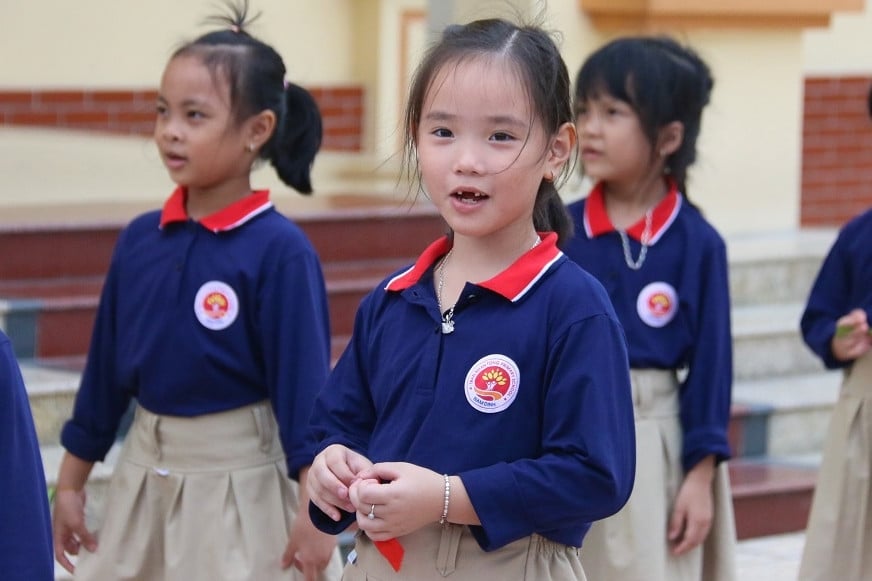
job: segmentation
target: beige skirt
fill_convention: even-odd
[[[94,554],[83,550],[76,565],[76,580],[198,581],[303,580],[297,569],[281,570],[280,561],[287,544],[289,527],[297,512],[298,485],[286,476],[285,460],[272,410],[266,402],[229,411],[190,418],[159,416],[138,407],[110,483],[104,518],[98,530],[98,549]],[[341,567],[338,550],[324,579],[338,579]]]
[[[870,483],[872,467],[872,373],[872,353],[856,360],[846,375],[831,418],[808,525],[799,576],[800,581],[849,581],[872,580],[872,503]]]
[[[482,550],[467,526],[434,524],[399,538],[404,550],[404,556],[399,572],[395,571],[366,535],[359,531],[355,538],[355,547],[349,558],[341,581],[435,581],[447,578],[453,581],[495,581],[500,580],[525,581],[586,581],[577,548],[559,544],[535,534],[514,542],[494,551],[486,552]]]
[[[674,373],[660,370],[631,370],[631,376],[635,415],[637,461],[634,488],[627,504],[616,515],[595,523],[585,538],[581,552],[583,566],[592,581],[733,581],[735,577],[735,526],[730,488],[726,463],[721,463],[717,468],[713,484],[714,513],[711,531],[702,545],[679,557],[671,555],[667,534],[669,518],[684,475],[681,463],[682,435],[679,417],[678,383]]]

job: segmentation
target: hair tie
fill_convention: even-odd
[[[290,82],[286,79],[284,79],[283,82],[283,87],[286,91],[289,88],[290,84]]]
[[[235,33],[240,33],[240,26],[236,24],[232,24],[230,27],[230,30]]]

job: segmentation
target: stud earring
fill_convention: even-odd
[[[253,144],[251,143],[250,143],[246,145],[245,150],[250,153],[254,151],[255,148]]]

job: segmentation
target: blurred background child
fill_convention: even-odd
[[[596,182],[588,197],[568,206],[576,226],[576,235],[565,247],[565,253],[604,284],[627,335],[636,420],[637,468],[633,494],[619,514],[593,525],[582,549],[583,564],[591,578],[613,581],[716,581],[733,578],[735,533],[725,460],[731,455],[727,439],[732,383],[732,356],[727,256],[724,240],[687,198],[687,171],[694,161],[703,111],[714,83],[707,66],[693,51],[667,38],[620,37],[596,51],[584,62],[575,81],[576,121],[583,174]]]

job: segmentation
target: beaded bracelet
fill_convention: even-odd
[[[438,524],[444,525],[447,520],[449,506],[450,496],[450,480],[448,474],[443,474],[444,482],[444,501],[442,514]]]

